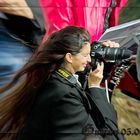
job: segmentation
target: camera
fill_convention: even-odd
[[[129,58],[132,54],[132,51],[128,50],[129,49],[117,48],[108,48],[103,45],[102,44],[98,42],[95,42],[91,44],[91,58],[97,59],[108,62],[115,62],[115,61]]]
[[[132,55],[132,51],[131,51],[127,49],[121,48],[108,48],[100,43],[101,42],[93,42],[91,45],[91,65],[92,69],[95,69],[97,67],[97,63],[101,63],[102,61],[105,62],[110,63],[118,61],[125,59],[131,58],[129,57]]]

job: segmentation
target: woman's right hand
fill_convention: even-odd
[[[97,68],[93,71],[90,71],[88,79],[88,85],[89,89],[91,87],[100,87],[101,82],[103,78],[103,76],[104,64],[102,61],[100,65],[98,62]]]

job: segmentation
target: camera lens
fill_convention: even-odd
[[[129,49],[115,48],[107,48],[101,44],[99,43],[94,43],[96,44],[92,44],[91,47],[91,58],[102,60],[110,62],[113,61],[125,59],[129,58],[132,54],[132,51],[128,50]]]
[[[117,48],[104,48],[103,50],[103,54],[101,55],[105,58],[102,59],[107,60],[109,61],[110,59],[110,61],[115,60],[113,61],[118,60],[126,59],[130,57],[132,53],[130,50]]]

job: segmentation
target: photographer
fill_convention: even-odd
[[[75,140],[95,139],[102,140],[104,139],[109,140],[123,140],[123,136],[119,133],[117,125],[117,116],[112,104],[108,102],[104,88],[100,88],[100,84],[103,77],[103,72],[104,64],[100,63],[94,71],[91,70],[88,77],[88,88],[86,92],[80,85],[77,78],[76,72],[83,71],[91,61],[90,51],[91,53],[91,39],[88,31],[81,27],[72,26],[68,26],[53,34],[52,34],[36,52],[29,61],[16,76],[10,84],[0,90],[1,92],[8,91],[11,93],[4,97],[0,101],[0,108],[1,112],[0,116],[1,132],[1,140],[5,139],[8,140]],[[109,41],[103,44],[107,46],[118,47],[118,44]],[[22,77],[22,81],[18,82],[19,81]],[[11,90],[14,86],[15,88]],[[90,126],[90,130],[88,126]]]

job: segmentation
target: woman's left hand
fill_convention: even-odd
[[[117,43],[113,41],[108,40],[108,41],[103,42],[102,44],[107,47],[112,48],[119,48],[120,47],[119,43]]]
[[[103,78],[103,74],[104,64],[103,62],[99,63],[98,63],[97,67],[94,71],[90,71],[88,79],[88,84],[89,88],[92,87],[100,87],[100,84]]]

